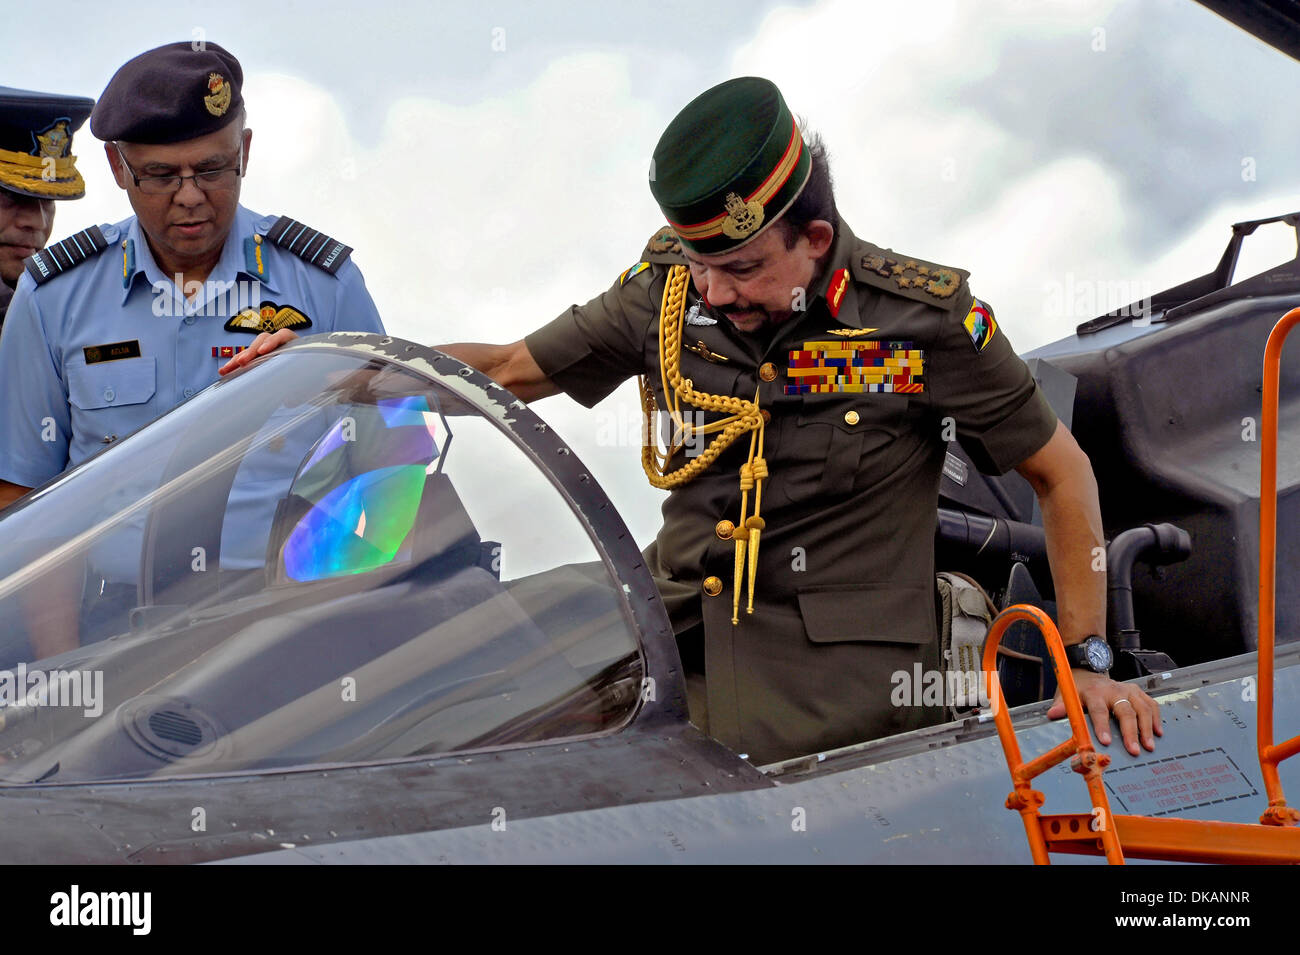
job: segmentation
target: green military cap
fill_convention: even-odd
[[[793,116],[775,84],[761,77],[740,77],[715,86],[694,99],[672,121],[655,147],[650,185],[654,197],[684,246],[700,254],[727,253],[750,242],[789,208],[807,183],[812,163]]]

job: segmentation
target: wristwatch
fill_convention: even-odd
[[[1113,663],[1113,654],[1106,640],[1099,635],[1091,634],[1078,644],[1066,647],[1066,655],[1072,668],[1086,669],[1098,673],[1107,673]]]

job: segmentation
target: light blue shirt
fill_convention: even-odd
[[[383,333],[382,323],[357,266],[349,259],[332,275],[267,240],[260,244],[263,274],[259,279],[246,265],[245,239],[268,230],[276,218],[263,217],[239,206],[220,259],[200,291],[188,301],[171,277],[162,274],[134,217],[101,229],[110,246],[39,286],[25,273],[20,279],[0,336],[0,479],[28,487],[36,487],[133,432],[218,380],[217,370],[228,360],[221,349],[250,345],[256,331],[226,331],[223,325],[245,305],[257,309],[264,301],[293,308],[310,319],[311,327],[296,329],[302,336],[341,330]],[[85,350],[123,343],[128,357],[88,362]]]

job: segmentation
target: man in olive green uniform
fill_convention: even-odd
[[[748,553],[737,591],[735,531],[741,511],[740,469],[748,461],[748,434],[690,481],[675,488],[664,505],[664,527],[647,555],[689,664],[702,655],[708,707],[692,706],[711,734],[762,763],[913,728],[941,719],[942,709],[891,704],[892,673],[940,667],[933,600],[935,511],[945,450],[943,417],[952,416],[964,448],[985,469],[1002,473],[1042,448],[1054,432],[1057,420],[990,316],[977,339],[965,325],[977,305],[966,284],[966,273],[899,256],[860,240],[840,221],[815,278],[787,318],[769,329],[741,330],[714,295],[711,310],[690,290],[679,372],[698,392],[754,399],[764,420],[765,479],[752,614],[749,610]],[[743,252],[801,195],[811,175],[811,155],[775,88],[760,80],[740,80],[679,116],[656,151],[653,189],[674,229],[658,232],[639,262],[607,294],[525,338],[527,349],[552,383],[590,407],[632,375],[646,373],[661,409],[667,402],[659,366],[659,317],[670,266],[688,264],[680,241],[696,255]],[[730,120],[736,155],[756,154],[758,163],[702,183],[699,130]],[[750,125],[754,100],[770,121]],[[750,210],[764,189],[773,193],[765,208]],[[732,316],[753,325],[753,309]]]
[[[933,543],[939,483],[949,426],[980,468],[997,474],[1017,466],[1040,494],[1066,644],[1104,630],[1105,577],[1089,568],[1094,547],[1103,543],[1095,485],[1086,458],[1052,412],[986,305],[971,294],[965,272],[893,253],[856,238],[836,212],[823,150],[809,148],[776,87],[764,79],[741,77],[707,91],[686,107],[666,130],[655,152],[651,189],[669,222],[607,292],[510,346],[442,346],[530,401],[561,390],[590,407],[629,377],[643,375],[643,400],[676,416],[676,432],[665,455],[643,454],[650,483],[671,491],[663,507],[664,526],[646,555],[673,621],[688,677],[692,720],[756,764],[812,753],[922,726],[941,718],[940,708],[893,703],[894,673],[939,669]],[[1100,740],[1107,744],[1112,706],[1130,752],[1159,732],[1157,706],[1137,688],[1075,671]],[[248,359],[279,343],[274,338],[251,346]]]

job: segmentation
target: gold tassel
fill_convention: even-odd
[[[681,338],[689,273],[685,266],[671,267],[661,306],[659,326],[659,352],[661,380],[668,411],[675,427],[668,450],[660,452],[654,430],[657,403],[646,376],[640,378],[640,393],[644,417],[642,462],[648,481],[658,489],[672,489],[683,485],[705,471],[734,441],[747,432],[751,435],[750,457],[739,473],[742,496],[741,515],[735,531],[735,562],[733,574],[733,624],[738,624],[741,586],[747,582],[748,596],[747,613],[752,614],[756,581],[758,543],[765,523],[760,516],[762,481],[768,477],[767,464],[762,455],[765,424],[758,405],[760,391],[756,389],[753,401],[695,391],[691,380],[680,376]],[[666,469],[674,453],[692,439],[705,434],[715,434],[703,452],[670,473]],[[703,410],[724,413],[728,416],[702,427],[687,423],[681,413],[682,401]],[[748,515],[749,490],[754,490],[753,516]]]

